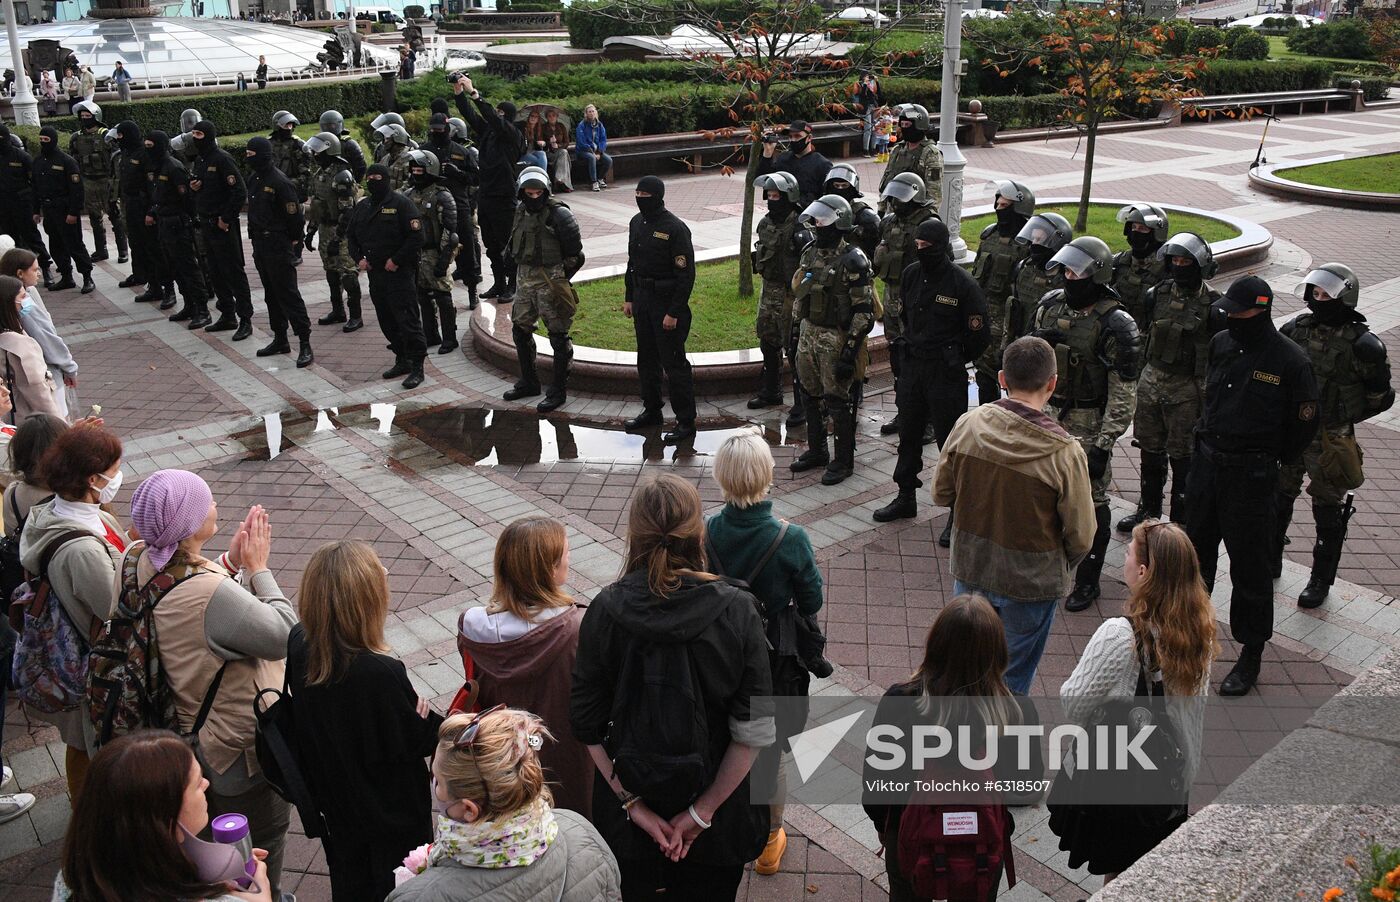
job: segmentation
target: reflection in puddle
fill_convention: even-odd
[[[271,413],[263,416],[267,446],[269,450],[269,459],[275,459],[281,452],[282,426],[280,413]]]
[[[370,403],[369,417],[379,422],[377,432],[388,436],[397,410],[397,405],[392,403]]]
[[[696,438],[681,445],[664,445],[660,428],[634,434],[623,431],[620,425],[541,416],[534,411],[469,407],[441,409],[406,418],[402,426],[428,445],[467,464],[484,466],[505,465],[515,466],[560,461],[659,461],[713,454],[726,439],[752,424],[735,417],[707,425],[703,420]],[[766,429],[763,436],[773,446],[787,444],[787,435],[780,429]]]
[[[314,430],[315,432],[334,431],[337,427],[335,423],[330,419],[330,414],[339,415],[339,408],[334,407],[329,409],[329,413],[326,409],[319,409],[317,412],[317,421]]]

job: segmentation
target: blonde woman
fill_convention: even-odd
[[[479,706],[484,709],[505,701],[536,713],[558,739],[539,752],[557,805],[590,816],[592,791],[592,767],[586,748],[568,732],[569,697],[584,608],[563,590],[569,576],[569,551],[565,527],[557,520],[535,515],[509,523],[497,541],[494,562],[494,585],[487,606],[467,609],[459,618],[458,645],[468,675],[480,686]]]
[[[432,766],[436,817],[432,847],[425,872],[413,877],[390,894],[386,902],[443,902],[497,898],[553,900],[557,902],[614,902],[621,899],[619,866],[600,835],[582,814],[554,807],[538,752],[553,738],[540,719],[531,713],[499,705],[478,714],[454,714],[441,725]]]
[[[393,870],[408,852],[431,839],[431,804],[429,775],[425,760],[435,748],[437,728],[442,721],[414,691],[403,663],[393,656],[383,632],[390,605],[387,573],[372,548],[360,540],[340,540],[323,546],[313,554],[302,578],[299,603],[303,623],[294,627],[288,641],[287,676],[295,713],[294,750],[315,802],[327,821],[328,835],[323,840],[335,900],[378,902],[393,889]]]
[[[1104,621],[1090,640],[1076,668],[1059,690],[1066,717],[1083,723],[1105,699],[1128,698],[1148,692],[1175,697],[1193,700],[1192,704],[1172,704],[1169,712],[1185,721],[1177,723],[1186,755],[1185,785],[1189,788],[1199,765],[1205,698],[1208,694],[1210,669],[1219,649],[1214,611],[1200,574],[1196,553],[1184,530],[1175,523],[1146,521],[1135,528],[1125,554],[1124,579],[1130,591],[1125,616]],[[1133,830],[1123,830],[1124,817],[1132,817],[1126,806],[1101,807],[1070,805],[1052,808],[1050,827],[1060,838],[1060,850],[1069,850],[1071,869],[1086,863],[1090,872],[1113,879],[1185,821],[1185,812],[1154,829],[1145,829],[1139,820]]]

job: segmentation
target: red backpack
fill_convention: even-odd
[[[911,803],[906,807],[900,821],[898,836],[898,860],[902,873],[910,882],[917,897],[954,902],[983,902],[996,885],[1000,866],[1005,863],[1009,887],[1016,883],[1012,840],[1012,818],[1006,806],[990,798],[984,803],[941,804]]]

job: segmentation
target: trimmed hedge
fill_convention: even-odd
[[[1321,61],[1257,61],[1213,60],[1203,75],[1191,83],[1192,87],[1207,95],[1326,89],[1332,87],[1334,64]]]
[[[1301,28],[1291,31],[1284,40],[1292,52],[1310,55],[1347,59],[1370,60],[1376,57],[1370,44],[1366,26],[1359,20],[1346,19],[1321,24],[1308,28]]]
[[[1391,85],[1390,79],[1386,78],[1368,77],[1355,74],[1343,74],[1335,75],[1335,83],[1337,87],[1350,89],[1352,81],[1360,81],[1364,99],[1369,102],[1383,100],[1387,98]]]
[[[1226,38],[1227,54],[1231,59],[1240,60],[1265,60],[1269,59],[1270,47],[1269,42],[1266,37],[1245,26],[1236,26],[1225,30]]]
[[[1065,98],[1057,94],[1043,94],[1030,96],[1004,96],[992,95],[979,98],[983,105],[983,112],[1001,129],[1031,128],[1048,126],[1058,121],[1058,112],[1064,108]],[[967,112],[969,99],[960,99],[959,109]]]

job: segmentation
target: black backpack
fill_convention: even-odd
[[[28,579],[20,560],[20,539],[27,517],[21,517],[18,510],[17,490],[10,493],[6,513],[7,522],[11,517],[16,526],[13,535],[0,538],[0,600],[0,606],[7,608],[16,589]],[[52,499],[51,495],[35,504],[44,503]]]

